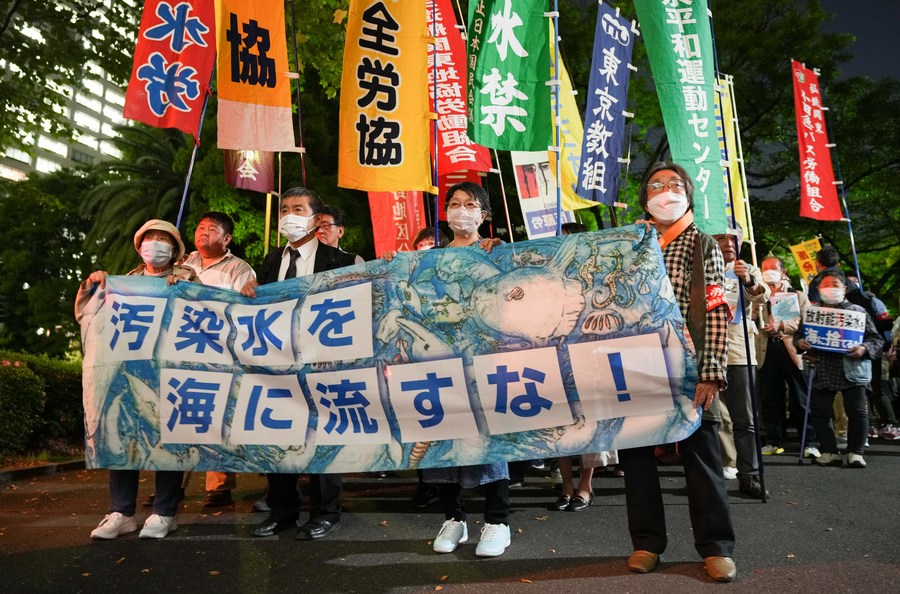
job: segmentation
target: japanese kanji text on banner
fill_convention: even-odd
[[[397,192],[375,192],[369,193],[369,201],[376,257],[382,257],[386,252],[407,251],[415,249],[412,242],[419,230],[425,225],[424,211],[424,197],[422,192],[416,191],[401,191]]]
[[[124,117],[162,128],[175,128],[198,137],[205,95],[208,91],[215,59],[215,17],[213,0],[168,1],[162,0],[147,0],[144,5],[132,73],[126,92]]]
[[[389,2],[370,0],[351,0],[344,53],[340,107],[338,186],[373,191],[431,191],[430,147],[427,64],[426,15],[423,4],[416,2]]]
[[[82,318],[87,460],[90,467],[321,473],[465,465],[504,460],[524,460],[679,441],[691,434],[701,420],[691,399],[697,380],[696,362],[664,267],[655,232],[634,226],[494,248],[489,255],[475,246],[400,253],[390,263],[382,260],[258,287],[255,300],[233,292],[189,282],[168,286],[162,279],[112,276],[90,301]]]
[[[838,199],[826,129],[817,74],[796,61],[792,61],[792,69],[801,176],[800,216],[827,221],[837,221],[842,219],[841,209]]]
[[[217,0],[218,52],[218,147],[222,149],[286,152],[298,151],[294,140],[284,15],[284,3],[280,0]]]

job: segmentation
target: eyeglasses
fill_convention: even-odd
[[[682,192],[685,190],[686,186],[685,182],[680,179],[674,179],[667,182],[654,182],[647,184],[647,189],[657,192],[666,187],[670,190]]]
[[[455,202],[451,202],[447,208],[452,209],[464,208],[468,210],[482,210],[480,204],[476,202],[468,202],[464,204]]]
[[[325,231],[329,231],[332,227],[338,227],[340,226],[335,223],[321,223],[317,226],[321,229]]]

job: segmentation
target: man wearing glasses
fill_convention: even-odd
[[[726,385],[728,307],[724,289],[724,258],[715,240],[698,229],[693,221],[693,185],[686,171],[676,164],[656,163],[646,173],[639,189],[640,204],[656,229],[674,294],[697,352],[699,378],[694,397],[694,405],[702,408],[702,423],[694,433],[678,444],[685,472],[689,509],[696,549],[704,559],[706,572],[714,581],[731,582],[736,574],[733,556],[734,536],[717,435],[719,417],[717,395]],[[654,571],[667,544],[664,507],[653,445],[619,451],[620,462],[624,471],[629,529],[634,550],[628,561],[629,570],[640,573]]]
[[[319,214],[318,228],[316,234],[317,239],[322,243],[341,250],[339,244],[339,240],[344,236],[345,230],[343,213],[338,208],[325,204]],[[364,262],[363,258],[356,254],[350,254],[354,259],[354,264],[359,264]]]

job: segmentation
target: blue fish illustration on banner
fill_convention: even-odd
[[[450,466],[551,457],[676,441],[691,435],[701,420],[691,400],[697,380],[695,357],[667,277],[654,231],[637,226],[503,245],[488,254],[476,247],[401,253],[391,262],[381,260],[259,287],[254,300],[234,292],[187,282],[168,287],[162,279],[113,276],[92,299],[83,317],[86,456],[89,467],[329,473]]]
[[[585,128],[577,190],[578,196],[612,206],[617,200],[620,182],[620,158],[625,134],[625,111],[630,74],[629,67],[637,28],[618,14],[618,10],[601,3],[598,7],[598,14],[594,41],[592,63],[585,114]]]

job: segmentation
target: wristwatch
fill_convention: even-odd
[[[756,286],[757,282],[754,276],[750,274],[750,282],[748,283],[742,283],[742,285],[746,288],[752,288]]]

